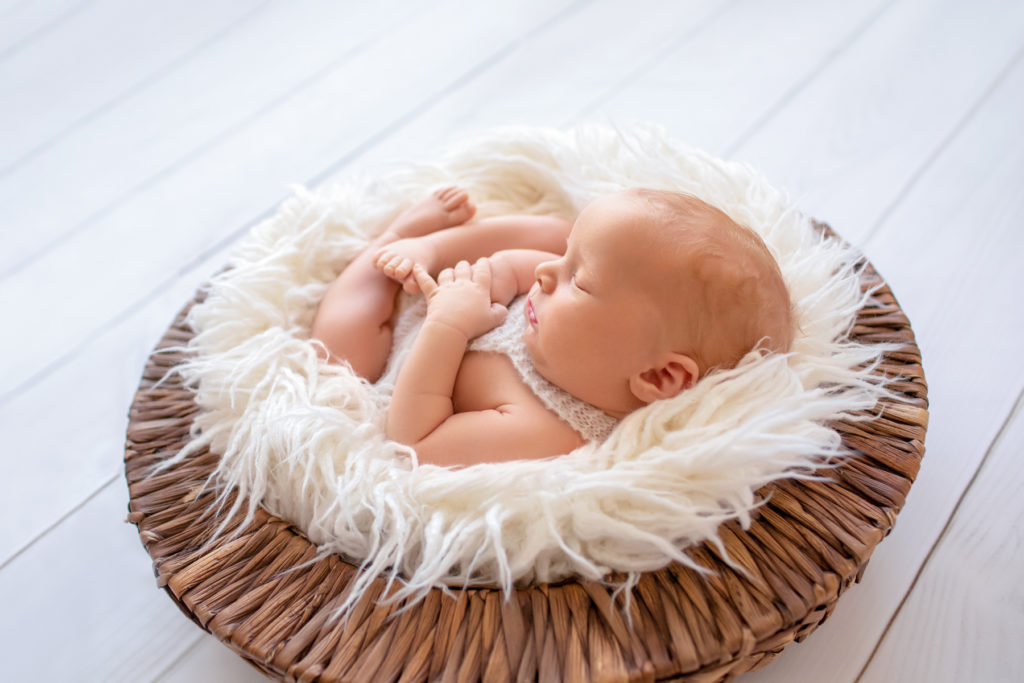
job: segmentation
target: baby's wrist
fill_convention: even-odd
[[[467,345],[473,337],[457,321],[451,320],[444,315],[436,314],[431,315],[429,310],[420,333],[421,334],[426,333],[438,338],[441,338],[454,344],[460,344]]]

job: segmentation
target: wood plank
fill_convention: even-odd
[[[802,645],[793,647],[751,681],[812,680],[855,680],[951,514],[956,501],[978,467],[991,440],[999,430],[1024,385],[1024,369],[1015,361],[1024,332],[1024,311],[1016,302],[1016,293],[1024,290],[1024,274],[1018,262],[1024,243],[1019,227],[1024,221],[1024,200],[1018,191],[1024,176],[1024,143],[1013,133],[1024,114],[1024,60],[1019,60],[966,126],[944,145],[942,153],[926,167],[864,248],[889,282],[915,326],[930,387],[931,417],[925,462],[892,535],[876,550],[864,581],[841,600],[831,620]],[[922,669],[908,680],[931,680]],[[915,635],[921,641],[930,632]]]
[[[850,241],[861,243],[920,170],[921,163],[943,148],[946,139],[986,91],[995,75],[1012,60],[1024,37],[1024,4],[987,0],[966,5],[955,0],[903,0],[879,18],[844,54],[838,56],[825,77],[815,79],[789,101],[783,112],[768,121],[740,146],[729,150],[729,156],[752,163],[798,198],[805,211],[828,221]],[[955,25],[955,37],[948,31]]]
[[[195,646],[186,651],[169,669],[152,679],[156,683],[195,683],[199,681],[217,681],[217,683],[265,683],[267,679],[260,673],[212,635],[202,632]]]
[[[137,305],[156,285],[177,273],[185,263],[231,236],[253,215],[278,202],[287,183],[310,176],[373,137],[387,134],[391,128],[460,78],[561,11],[565,5],[538,0],[497,10],[466,0],[458,0],[414,20],[340,64],[331,67],[317,79],[206,148],[198,157],[177,164],[115,206],[87,230],[78,232],[0,283],[0,304],[14,325],[36,331],[31,345],[0,361],[0,401],[30,380],[125,309],[125,292],[139,292],[128,306]],[[227,179],[246,178],[229,192],[219,191]],[[464,22],[474,23],[480,30],[467,37]],[[402,88],[379,88],[381,83],[403,83]],[[348,106],[354,92],[359,94],[359,107]],[[62,283],[74,283],[74,297]]]
[[[0,9],[0,61],[13,56],[34,42],[87,8],[90,0],[55,0],[51,2],[34,2],[30,0],[9,0]]]
[[[16,454],[16,477],[0,477],[0,495],[5,501],[5,514],[0,516],[0,566],[65,516],[73,513],[77,506],[123,470],[122,460],[128,409],[138,385],[141,372],[153,347],[161,338],[178,310],[192,297],[196,289],[227,261],[227,247],[210,254],[150,297],[144,307],[111,326],[82,349],[73,362],[31,386],[0,409],[0,431],[9,439],[9,453]]]
[[[616,91],[586,103],[574,119],[587,118],[596,114],[624,123],[657,121],[689,144],[732,159],[737,137],[754,129],[792,98],[792,94],[846,49],[859,35],[882,19],[894,3],[886,2],[857,3],[785,2],[735,4],[719,16],[707,30],[683,42]]]
[[[20,115],[40,130],[22,130],[22,125],[0,126],[0,134],[13,141],[28,138],[35,153],[9,169],[0,185],[0,200],[11,224],[21,227],[10,235],[9,249],[0,253],[0,278],[18,270],[76,232],[91,229],[134,192],[160,182],[161,176],[196,157],[304,87],[387,33],[393,33],[409,16],[426,10],[405,0],[355,4],[315,0],[266,6],[237,22],[225,35],[212,38],[136,87],[117,88],[138,76],[133,69],[105,89],[112,99],[43,148],[33,147],[47,133],[58,135],[65,122],[62,106],[43,106],[48,96],[62,97],[62,93],[35,84],[52,80],[67,86],[60,70],[66,58],[61,43],[41,45],[48,49],[34,63],[15,70],[0,92],[11,89],[10,98],[23,98],[17,82],[26,81],[25,88],[40,88],[42,102]],[[173,33],[155,43],[165,46],[145,53],[173,54]],[[79,111],[88,95],[78,97],[69,95],[68,111]],[[73,25],[83,33],[78,42],[93,40],[91,26]],[[147,25],[136,18],[127,24],[128,34]],[[337,26],[360,25],[361,31],[338,31]],[[91,93],[92,81],[84,78],[84,93]],[[146,4],[137,4],[140,13],[152,10]],[[177,5],[168,5],[167,12],[180,13]],[[58,119],[47,125],[47,117]]]
[[[203,155],[180,163],[162,173],[159,180],[139,188],[85,230],[81,230],[2,282],[0,304],[16,324],[37,331],[33,344],[0,361],[0,397],[33,378],[54,359],[99,330],[125,308],[125,292],[143,292],[134,302],[178,271],[183,263],[216,246],[256,213],[279,202],[286,184],[309,176],[349,153],[367,138],[383,134],[466,72],[558,13],[565,5],[538,0],[497,11],[467,0],[445,4],[331,68],[315,80],[203,149]],[[245,183],[229,191],[218,191],[225,179],[245,177]],[[50,275],[60,272],[62,282],[75,284],[76,297]],[[464,36],[465,22],[474,23],[480,31]],[[399,88],[379,88],[381,82],[406,84]],[[359,105],[355,109],[348,102],[358,92]]]
[[[136,89],[145,86],[208,41],[222,36],[226,28],[242,19],[266,0],[201,0],[165,5],[108,0],[89,5],[0,63],[0,91],[19,106],[0,109],[0,145],[5,151],[0,163],[0,177],[9,172],[21,161],[75,125]]]
[[[141,681],[170,666],[196,639],[200,630],[180,613],[171,600],[156,587],[148,557],[133,526],[122,522],[127,512],[127,490],[123,478],[115,478],[73,516],[0,571],[0,604],[5,605],[0,620],[0,639],[4,647],[4,679],[14,681]]]
[[[565,25],[517,48],[507,59],[435,105],[358,160],[362,163],[401,160],[433,143],[437,148],[454,134],[500,125],[565,125],[591,119],[595,112],[623,123],[656,120],[690,143],[715,150],[715,141],[729,140],[736,130],[749,127],[769,113],[774,102],[765,93],[783,93],[812,70],[879,10],[880,4],[848,3],[833,5],[797,0],[774,3],[741,2],[715,5],[671,4],[634,5],[635,16],[658,16],[657,23],[623,22],[620,2],[599,2],[567,20]],[[809,35],[796,56],[790,42],[780,39],[795,23]],[[720,45],[744,44],[747,52],[723,51]],[[702,79],[708,68],[721,76],[726,80]],[[748,53],[769,55],[773,57],[752,61]],[[722,107],[722,98],[730,97],[735,106]],[[565,45],[573,45],[571,54],[565,54]]]
[[[636,17],[658,16],[659,21],[623,21],[621,1],[601,0],[563,17],[527,41],[514,46],[498,63],[451,91],[390,136],[366,150],[357,158],[359,165],[405,163],[412,157],[441,153],[451,137],[494,126],[511,124],[557,126],[571,119],[585,103],[597,98],[663,52],[705,31],[723,11],[736,5],[715,0],[668,4],[654,0],[638,0],[629,10]],[[751,3],[740,2],[742,8]]]
[[[1024,651],[1020,646],[1024,631],[1024,586],[1021,582],[1021,549],[1024,545],[1024,471],[1019,462],[1024,446],[1024,416],[1019,399],[1014,412],[969,489],[950,527],[945,532],[905,604],[861,678],[862,683],[920,680],[936,682],[1017,680],[1024,671]]]

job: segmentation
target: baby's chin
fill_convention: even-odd
[[[550,382],[551,380],[544,371],[543,367],[544,365],[543,358],[538,356],[536,345],[536,332],[528,322],[522,334],[523,345],[534,367],[540,375]]]
[[[544,357],[537,348],[537,337],[536,330],[528,323],[526,328],[523,332],[523,345],[529,356],[534,368],[544,379],[562,389],[562,387],[555,377],[552,377],[549,365]]]
[[[589,396],[586,387],[590,385],[584,377],[582,381],[574,381],[572,377],[567,378],[559,374],[556,369],[565,365],[558,363],[547,363],[543,356],[538,356],[535,347],[536,337],[529,328],[523,334],[524,344],[534,368],[541,377],[559,389],[569,394],[575,398],[606,412],[595,399],[596,397]]]

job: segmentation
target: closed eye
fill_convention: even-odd
[[[588,293],[586,289],[579,284],[577,280],[575,273],[571,278],[571,282],[574,287],[579,290],[585,293]]]

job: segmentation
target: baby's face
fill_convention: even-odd
[[[571,231],[564,257],[539,265],[536,271],[537,280],[528,296],[526,308],[527,326],[524,341],[537,370],[548,380],[573,395],[613,415],[621,416],[643,405],[630,391],[625,378],[648,367],[659,347],[657,303],[650,290],[658,285],[656,244],[652,237],[647,212],[635,198],[620,193],[594,201],[580,214]]]
[[[539,374],[567,392],[615,416],[623,416],[650,401],[675,396],[710,369],[732,367],[757,345],[768,351],[786,352],[792,339],[792,314],[788,292],[776,263],[760,238],[716,209],[694,197],[641,190],[604,197],[585,208],[573,226],[564,257],[538,266],[526,309],[528,323],[524,341]]]

